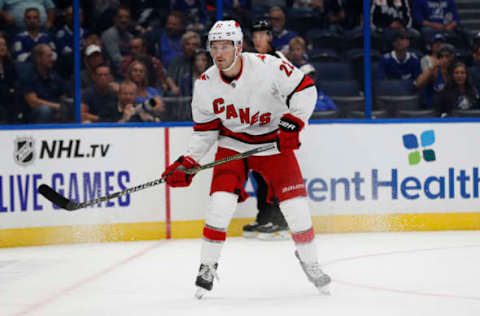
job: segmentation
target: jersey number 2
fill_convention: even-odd
[[[294,68],[294,66],[286,62],[287,61],[282,61],[282,65],[280,65],[280,70],[286,71],[285,72],[288,78],[292,73]]]

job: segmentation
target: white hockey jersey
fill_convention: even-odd
[[[266,54],[248,53],[243,53],[241,58],[242,64],[242,69],[238,76],[231,82],[227,81],[215,65],[211,67],[196,80],[192,100],[192,112],[194,123],[194,132],[186,153],[198,162],[218,139],[218,146],[226,148],[239,152],[244,152],[266,144],[275,142],[277,130],[281,116],[288,112],[307,123],[313,111],[315,105],[317,94],[313,81],[301,71],[286,61]],[[280,153],[275,149],[270,151],[262,152],[257,155],[270,155]]]

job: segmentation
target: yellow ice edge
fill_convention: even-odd
[[[166,224],[161,222],[146,222],[144,223],[119,223],[92,225],[64,226],[0,229],[0,247],[34,246],[56,244],[66,244],[92,242],[107,242],[166,239]],[[480,212],[463,212],[461,213],[427,213],[372,215],[345,215],[313,216],[313,222],[316,233],[378,232],[399,231],[463,230],[480,230]],[[204,221],[199,219],[192,221],[179,221],[171,223],[172,238],[201,238]],[[253,218],[238,218],[232,220],[228,230],[228,236],[241,236],[243,225],[251,222]]]

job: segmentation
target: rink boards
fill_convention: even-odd
[[[208,203],[211,170],[203,171],[197,175],[189,188],[169,189],[163,184],[89,208],[72,212],[56,209],[38,193],[37,188],[42,183],[48,184],[67,197],[82,202],[156,179],[160,176],[167,163],[176,159],[185,149],[191,134],[191,126],[148,126],[130,127],[101,127],[48,129],[0,130],[1,162],[0,185],[0,247],[62,243],[200,237],[203,226],[203,220]],[[479,122],[434,123],[397,123],[391,124],[312,124],[302,133],[302,147],[297,154],[303,173],[316,232],[393,231],[469,229],[480,229],[480,207],[479,200],[480,178],[480,126]],[[255,184],[249,179],[245,189],[253,197],[240,204],[229,229],[229,235],[240,235],[242,226],[256,215]],[[201,163],[213,161],[213,148]]]

